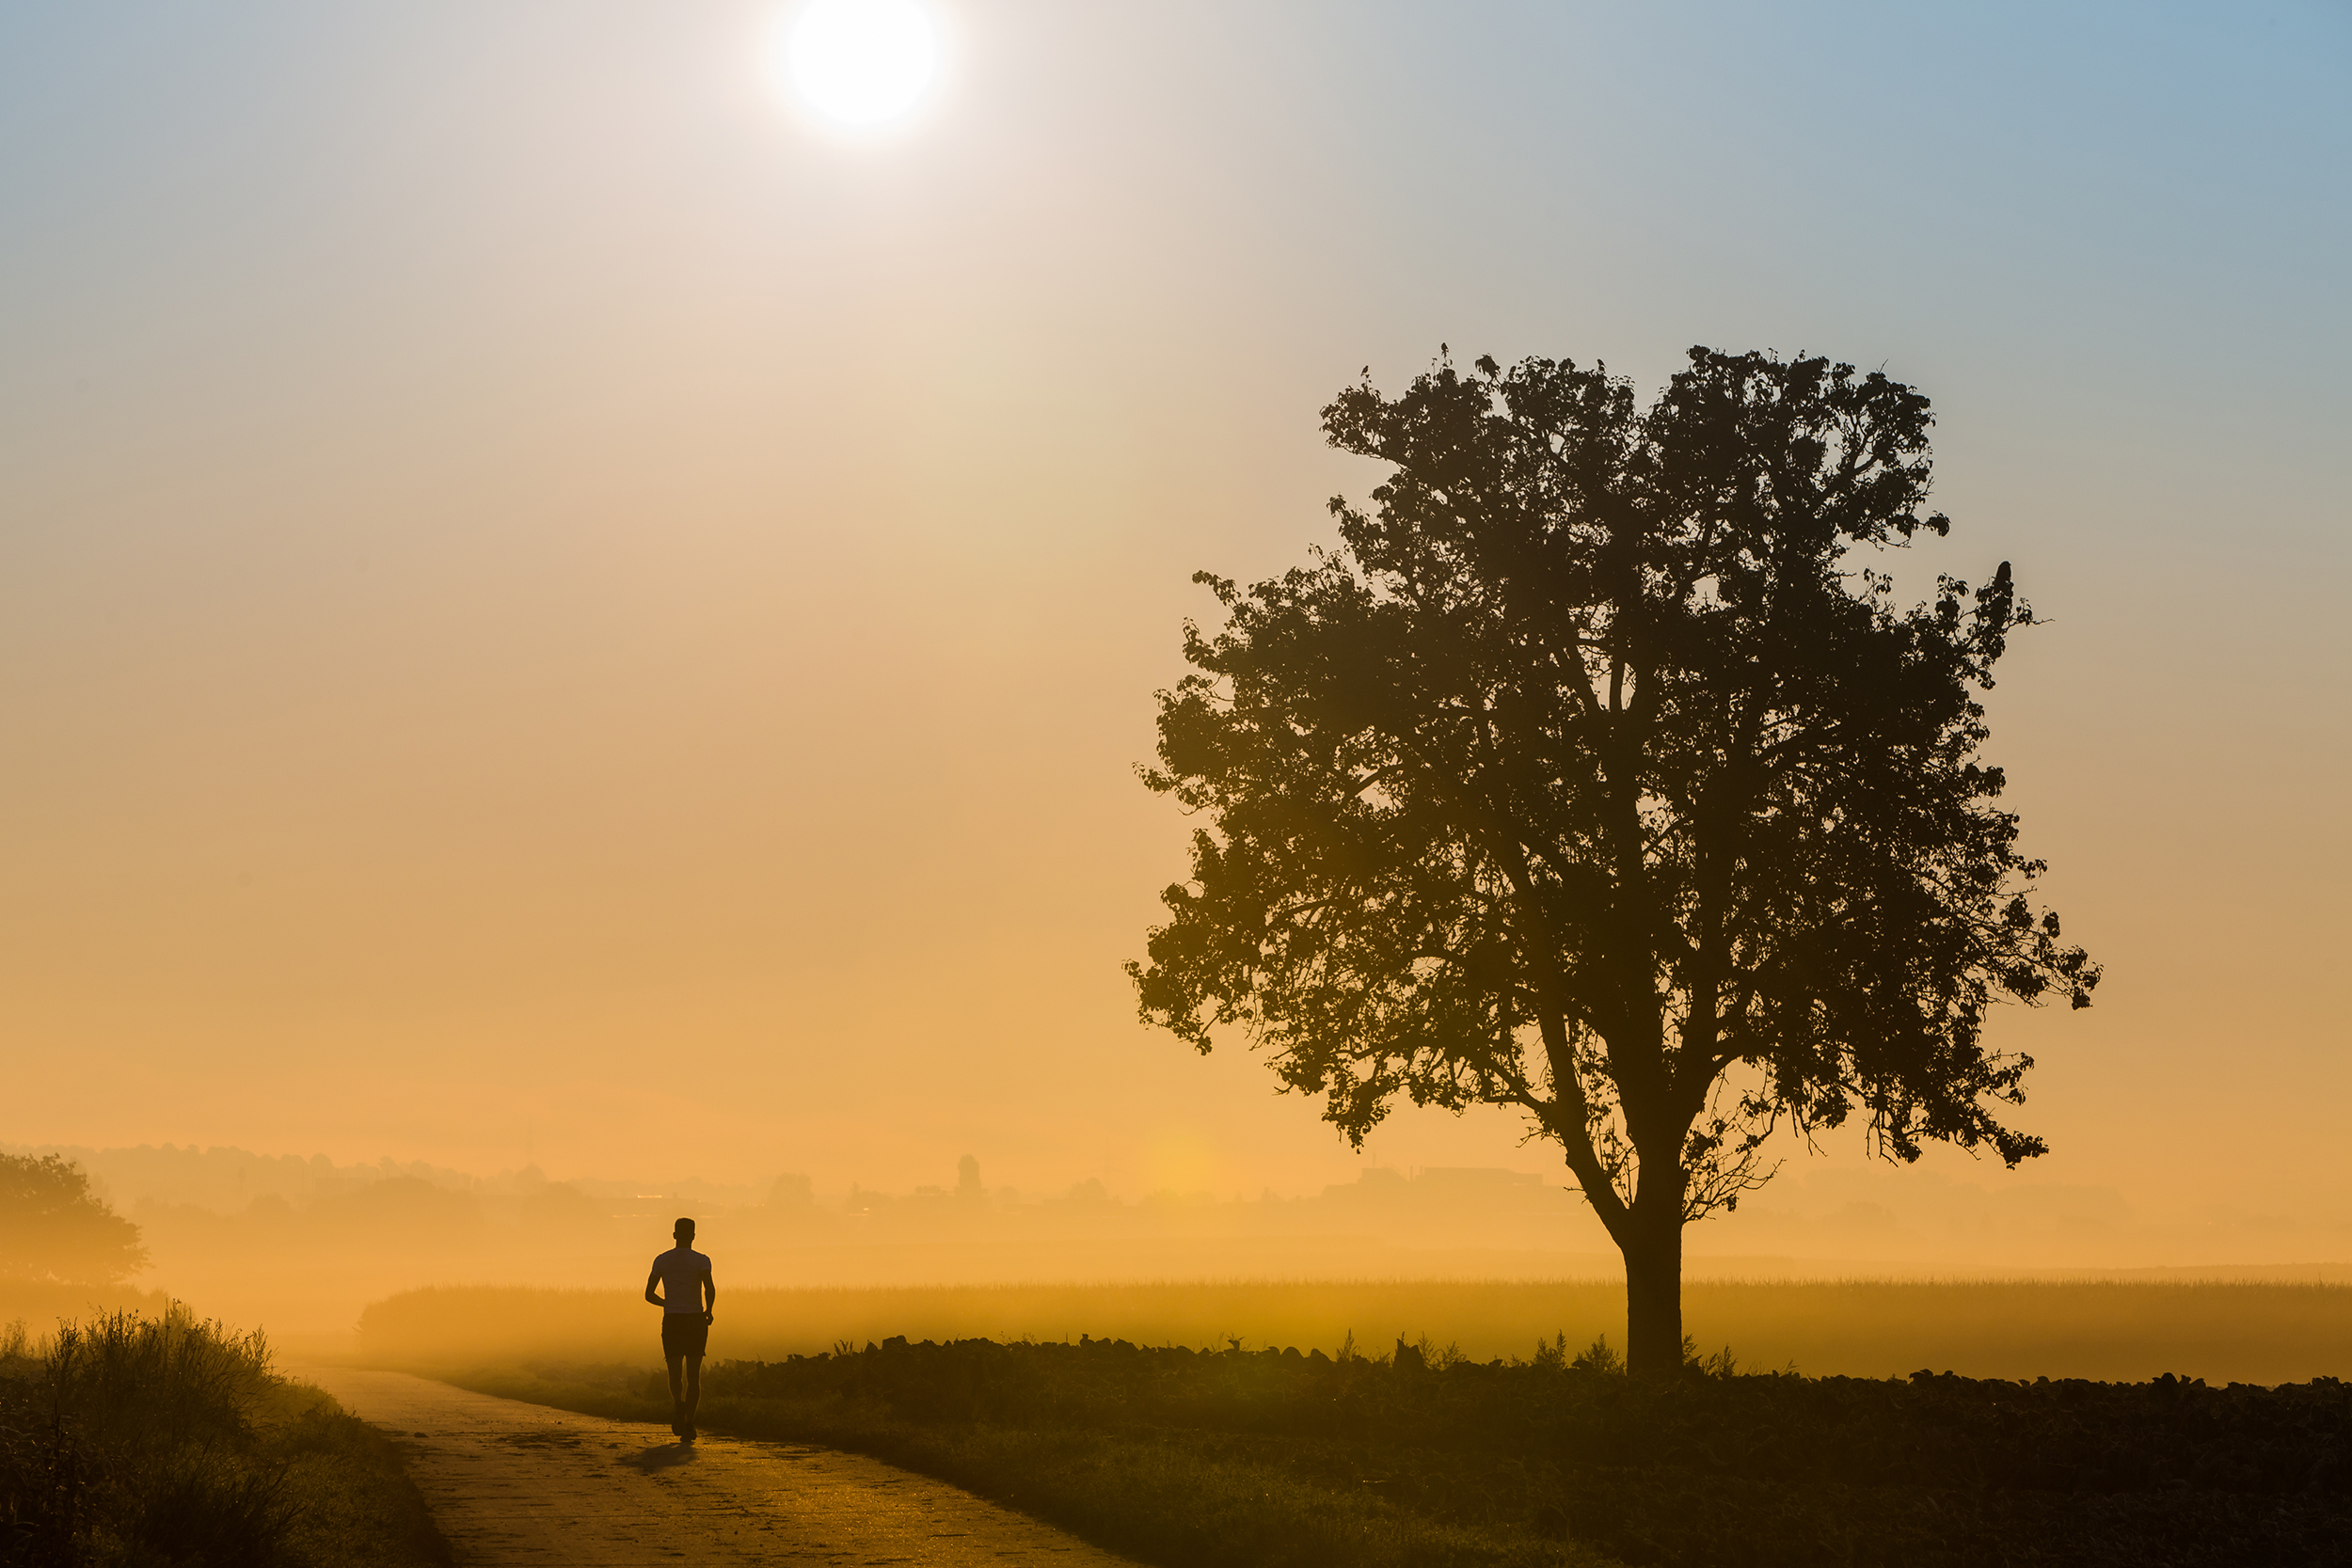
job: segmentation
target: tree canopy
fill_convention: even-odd
[[[2033,620],[2005,562],[1977,587],[1946,576],[1928,601],[1903,608],[1867,554],[1949,530],[1928,498],[1930,404],[1913,388],[1840,364],[1700,349],[1646,408],[1626,380],[1565,360],[1440,362],[1394,399],[1361,382],[1322,412],[1331,444],[1391,467],[1366,508],[1332,501],[1343,546],[1249,589],[1203,572],[1227,618],[1214,634],[1186,626],[1187,677],[1159,699],[1159,764],[1144,780],[1206,819],[1135,977],[1143,1016],[1205,1051],[1228,1029],[1264,1050],[1286,1086],[1326,1096],[1326,1117],[1359,1144],[1394,1101],[1517,1106],[1552,1142],[1628,1259],[1630,1357],[1637,1371],[1679,1364],[1680,1228],[1760,1182],[1762,1140],[1778,1126],[1808,1135],[1860,1117],[1879,1151],[1908,1162],[1929,1139],[1991,1150],[2011,1165],[2044,1147],[2003,1119],[2031,1062],[1984,1037],[1994,1001],[2088,1003],[2100,972],[2030,891],[2043,864],[2022,854],[1979,701],[2011,634]]]
[[[0,1153],[0,1276],[83,1285],[118,1283],[147,1265],[138,1226],[119,1215],[89,1191],[88,1178],[80,1168],[56,1155],[37,1156]]]

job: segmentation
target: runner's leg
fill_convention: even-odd
[[[685,1370],[685,1390],[681,1405],[683,1425],[687,1433],[691,1435],[694,1428],[694,1418],[699,1400],[699,1377],[703,1355],[690,1354],[684,1357]]]
[[[688,1419],[689,1408],[682,1381],[682,1365],[685,1359],[680,1354],[667,1353],[666,1356],[669,1383],[674,1403],[673,1433],[681,1433]],[[699,1357],[695,1357],[695,1382],[698,1394]]]

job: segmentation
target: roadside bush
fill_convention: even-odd
[[[200,1321],[176,1303],[158,1316],[119,1313],[62,1324],[38,1354],[20,1326],[0,1339],[0,1564],[20,1568],[306,1568],[315,1564],[405,1565],[447,1562],[447,1552],[390,1444],[317,1390],[275,1373],[264,1337]]]

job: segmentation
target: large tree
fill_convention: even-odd
[[[0,1153],[0,1277],[83,1285],[114,1285],[145,1267],[148,1259],[137,1225],[118,1214],[90,1190],[87,1173],[56,1155],[36,1156]]]
[[[1629,1364],[1644,1375],[1680,1366],[1682,1228],[1762,1181],[1761,1145],[1776,1127],[1808,1137],[1860,1115],[1877,1151],[1908,1162],[1932,1138],[2019,1162],[2045,1146],[2001,1121],[2031,1063],[1985,1041],[1990,1005],[2058,996],[2086,1006],[2100,972],[2028,894],[2042,863],[2021,856],[1979,702],[2011,631],[2032,623],[2005,562],[1979,588],[1944,577],[1929,602],[1903,609],[1867,554],[1949,526],[1922,510],[1930,482],[1928,400],[1906,386],[1823,360],[1699,350],[1646,408],[1625,380],[1566,361],[1439,363],[1392,400],[1364,381],[1323,410],[1331,444],[1391,466],[1366,509],[1333,501],[1343,547],[1248,590],[1203,572],[1227,618],[1214,636],[1186,626],[1187,678],[1159,698],[1159,765],[1145,781],[1205,818],[1136,978],[1142,1014],[1204,1051],[1229,1028],[1265,1052],[1287,1087],[1326,1095],[1326,1117],[1359,1145],[1399,1094],[1422,1104],[1515,1106],[1550,1141],[1626,1259]]]

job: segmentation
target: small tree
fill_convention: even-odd
[[[118,1283],[146,1266],[148,1256],[137,1225],[120,1216],[88,1190],[88,1178],[80,1168],[53,1154],[40,1157],[0,1153],[0,1276],[80,1285]]]
[[[1208,819],[1135,978],[1143,1015],[1205,1051],[1229,1027],[1265,1050],[1286,1087],[1326,1095],[1326,1117],[1359,1145],[1400,1093],[1423,1105],[1510,1105],[1552,1142],[1626,1259],[1630,1369],[1646,1376],[1679,1367],[1682,1227],[1761,1183],[1760,1145],[1778,1125],[1809,1136],[1861,1112],[1877,1152],[1910,1162],[1927,1138],[1994,1150],[2010,1166],[2045,1146],[1998,1121],[2031,1062],[1984,1043],[1988,1006],[2059,994],[2086,1006],[2100,972],[2023,891],[2043,868],[2019,855],[1979,702],[2010,631],[2032,623],[2005,562],[1981,588],[1943,578],[1931,603],[1897,610],[1889,578],[1846,558],[1949,526],[1919,510],[1929,487],[1928,400],[1904,386],[1824,361],[1698,350],[1646,410],[1625,381],[1566,361],[1440,363],[1392,401],[1363,382],[1323,410],[1331,444],[1392,466],[1367,511],[1333,500],[1343,548],[1246,591],[1203,572],[1229,619],[1213,638],[1186,625],[1187,678],[1159,698],[1160,765],[1144,781]]]

